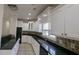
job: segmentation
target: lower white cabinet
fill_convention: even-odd
[[[33,37],[32,40],[32,46],[36,55],[39,55],[40,51],[40,45]]]
[[[16,55],[18,51],[19,47],[19,40],[20,40],[19,38],[12,50],[12,54]]]
[[[23,35],[22,38],[22,43],[30,43],[31,45],[32,41],[32,37],[27,35]]]
[[[27,43],[31,44],[34,51],[36,55],[39,55],[40,50],[38,49],[40,49],[40,45],[32,36],[24,35],[22,37],[22,43]]]
[[[12,49],[1,49],[0,51],[0,55],[17,55],[17,54],[19,47],[19,40],[21,39],[18,39],[16,43]]]

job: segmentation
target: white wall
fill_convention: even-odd
[[[10,30],[10,21],[11,17],[10,19],[11,15],[11,11],[6,7],[8,6],[4,5],[4,12],[3,19],[2,32],[2,36],[5,36],[11,33],[9,32]]]
[[[39,22],[37,20],[35,23],[34,21],[33,31],[37,31],[38,33],[39,29]]]
[[[28,23],[23,23],[23,28],[22,26],[23,30],[24,31],[28,31]]]
[[[0,47],[1,45],[1,40],[2,28],[2,22],[3,24],[2,20],[3,22],[3,17],[4,5],[1,5],[0,3]]]
[[[28,31],[28,23],[23,23],[23,21],[17,21],[17,27],[22,27],[23,32],[24,31]]]
[[[17,27],[23,27],[23,22],[21,21],[17,21]]]
[[[2,36],[5,36],[11,34],[15,35],[16,33],[17,20],[17,18],[16,13],[11,10],[10,9],[7,5],[4,5],[4,10],[3,19],[2,32]]]
[[[28,26],[30,25],[28,23],[24,23],[21,21],[17,21],[17,27],[22,27],[22,30],[25,31],[39,31],[39,22],[38,21],[34,22],[33,23],[33,28],[29,30]]]
[[[37,25],[37,29],[39,32],[42,32],[43,29],[43,24],[49,23],[50,25],[49,25],[49,29],[50,29],[49,33],[51,34],[51,25],[52,23],[51,23],[51,18],[50,18],[51,17],[51,11],[53,9],[52,7],[48,7],[38,16],[38,21],[37,22],[38,25]],[[42,24],[40,25],[40,24]],[[40,26],[39,25],[40,25]],[[41,26],[42,25],[42,26]],[[42,28],[42,29],[41,29]]]
[[[14,16],[11,18],[10,25],[10,34],[12,34],[16,36],[16,32],[17,22],[17,18],[18,17]]]

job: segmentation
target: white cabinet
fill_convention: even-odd
[[[30,43],[31,45],[32,41],[32,37],[27,35],[23,35],[22,38],[22,42],[25,43]]]
[[[40,55],[39,54],[40,50],[39,52],[40,48],[40,45],[32,36],[24,35],[22,37],[22,42],[28,43],[31,44],[36,55]]]
[[[36,55],[39,55],[40,51],[40,45],[33,37],[32,40],[32,46]]]
[[[21,39],[18,39],[16,43],[12,49],[12,55],[16,55],[18,53],[19,45],[19,40]]]
[[[73,5],[70,7],[65,9],[65,33],[67,33],[67,36],[72,37],[78,37],[79,39],[79,5]]]
[[[79,38],[79,25],[78,27],[79,23],[79,5],[65,5],[63,6],[61,7],[63,8],[58,8],[58,9],[54,11],[54,14],[53,12],[51,16],[52,24],[52,33],[56,35],[62,35],[63,32],[63,36],[72,37],[74,37]]]
[[[64,33],[64,14],[63,16],[64,12],[65,11],[60,11],[56,12],[56,13],[52,15],[52,34],[58,35],[62,35],[60,34]]]

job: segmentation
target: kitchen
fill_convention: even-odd
[[[9,4],[3,4],[5,5],[0,5],[0,16],[1,14],[0,19],[1,24],[0,27],[0,55],[18,55],[16,54],[21,55],[78,55],[79,53],[79,27],[78,29],[79,21],[78,23],[79,15],[78,17],[79,13],[79,5],[77,4],[72,5],[74,4],[15,4],[17,5]],[[30,45],[31,49],[26,46],[26,45]],[[30,51],[33,50],[32,52]]]

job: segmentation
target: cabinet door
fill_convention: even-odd
[[[79,37],[79,5],[73,5],[70,7],[65,9],[65,33],[67,33],[67,36],[72,37]]]
[[[27,35],[23,35],[22,38],[22,43],[30,43],[31,45],[32,41],[32,37]]]
[[[34,51],[36,55],[40,55],[39,54],[40,50],[39,52],[40,46],[40,45],[34,38],[30,38],[32,39],[32,46]]]
[[[52,14],[52,33],[56,35],[62,35],[60,34],[64,33],[64,11],[60,11],[56,12],[53,16]]]

